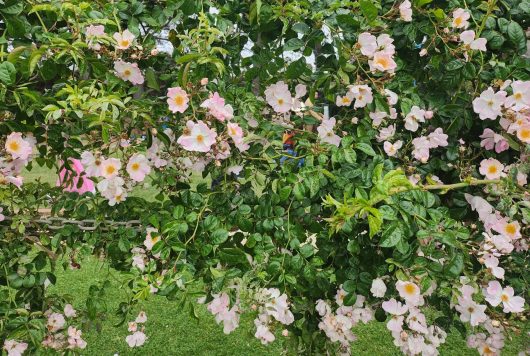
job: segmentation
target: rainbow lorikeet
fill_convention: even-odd
[[[295,146],[295,142],[294,138],[295,134],[294,132],[290,130],[286,130],[283,135],[282,138],[283,147],[283,151],[290,156],[296,157],[297,155],[296,151],[294,150]],[[292,160],[294,159],[286,156],[282,156],[280,159],[280,164],[282,164],[287,160],[293,161]],[[296,161],[298,161],[298,167],[301,167],[304,163],[304,159],[302,158]]]

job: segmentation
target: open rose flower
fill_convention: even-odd
[[[183,113],[188,107],[189,98],[186,92],[182,88],[178,87],[168,88],[167,95],[168,99],[167,100],[170,112],[174,113],[178,112]]]
[[[488,39],[482,38],[475,39],[475,32],[471,30],[467,30],[469,31],[465,31],[460,34],[460,40],[465,44],[463,45],[469,46],[470,49],[474,50],[487,51],[486,44]]]
[[[128,81],[135,85],[140,85],[144,83],[144,77],[142,73],[139,68],[137,63],[132,63],[126,62],[120,59],[114,63],[114,68],[118,77],[125,81]]]
[[[17,132],[13,132],[8,135],[5,145],[6,152],[11,155],[13,159],[27,160],[32,153],[32,146],[27,140],[23,138],[22,133]]]
[[[484,294],[486,301],[495,307],[502,303],[503,307],[503,311],[506,313],[519,313],[524,311],[524,298],[518,296],[514,296],[514,292],[513,288],[509,286],[504,288],[502,288],[501,284],[497,281],[490,281],[487,287],[484,291]]]
[[[470,17],[470,16],[469,12],[461,8],[459,8],[453,11],[452,27],[460,29],[469,27],[469,23],[468,21]]]
[[[504,167],[504,165],[497,160],[493,158],[488,158],[490,159],[486,159],[482,160],[478,171],[488,179],[497,179],[506,175],[503,173]]]
[[[143,154],[134,154],[130,159],[127,165],[126,169],[129,175],[133,180],[141,183],[150,172],[151,168],[147,159]]]
[[[132,44],[135,38],[135,36],[127,29],[120,33],[118,32],[114,33],[113,37],[116,42],[116,48],[119,49],[124,50],[129,48]]]
[[[281,113],[286,113],[290,111],[293,105],[293,99],[288,87],[283,81],[280,81],[268,87],[265,91],[266,100],[269,104],[276,112]]]
[[[487,90],[483,91],[479,97],[473,100],[473,108],[475,112],[479,114],[480,119],[483,120],[487,119],[494,120],[502,114],[501,109],[502,106],[506,100],[507,93],[504,91],[498,91],[496,94],[490,86]]]
[[[225,103],[225,99],[219,96],[219,95],[216,91],[210,98],[205,100],[200,106],[209,110],[209,114],[216,118],[218,120],[222,122],[229,119],[233,118],[233,109],[231,105]]]
[[[209,152],[212,146],[216,141],[217,133],[213,130],[208,127],[204,122],[200,120],[196,123],[188,119],[186,126],[182,135],[178,138],[177,143],[181,145],[184,149],[188,151],[205,152]]]

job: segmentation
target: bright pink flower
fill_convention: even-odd
[[[71,168],[74,170],[68,170],[64,168],[60,171],[56,186],[62,186],[64,191],[75,192],[79,194],[83,194],[87,192],[95,193],[95,187],[94,182],[85,175],[83,175],[84,171],[84,168],[80,160],[76,159],[70,158]],[[78,187],[80,177],[82,180],[82,186]]]
[[[196,123],[188,119],[186,126],[182,135],[178,138],[177,143],[183,146],[184,149],[188,151],[205,152],[209,152],[212,146],[216,141],[217,133],[213,130],[208,127],[204,122],[200,120]]]
[[[186,92],[182,88],[178,87],[168,88],[167,95],[168,99],[167,100],[170,112],[174,113],[178,112],[183,113],[188,107],[189,98]]]

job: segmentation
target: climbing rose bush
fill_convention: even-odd
[[[252,334],[266,345],[281,339],[290,353],[348,353],[356,337],[352,328],[374,320],[384,322],[397,347],[406,355],[437,355],[451,328],[458,330],[481,355],[500,355],[509,330],[518,330],[528,307],[528,248],[530,208],[527,178],[530,168],[530,3],[526,0],[300,1],[57,1],[2,0],[0,10],[0,342],[7,355],[36,354],[46,349],[79,354],[89,347],[82,336],[90,326],[97,328],[105,313],[117,312],[129,334],[122,342],[133,348],[142,348],[156,331],[146,327],[147,317],[136,305],[154,294],[167,297],[193,316],[198,305],[203,303],[226,334],[238,328],[243,314],[254,317]],[[58,268],[79,269],[90,254],[103,259],[114,269],[125,273],[127,296],[116,310],[108,310],[104,299],[109,283],[92,285],[85,302],[49,292]],[[25,173],[41,166],[57,173],[57,184],[24,181]],[[137,194],[149,188],[150,196]]]

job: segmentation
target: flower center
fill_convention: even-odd
[[[508,302],[509,300],[509,296],[505,294],[502,294],[501,296],[501,300],[504,302]]]
[[[176,105],[178,106],[182,106],[184,103],[184,98],[182,96],[178,95],[179,96],[176,96],[174,100]]]
[[[114,166],[107,166],[106,169],[106,173],[109,175],[113,175],[111,174],[115,173],[116,170]]]
[[[514,235],[516,232],[516,228],[514,224],[512,223],[508,224],[507,224],[505,228],[506,233],[508,233],[510,235]]]
[[[415,293],[416,289],[414,285],[410,283],[408,284],[406,284],[404,289],[405,293],[410,294],[408,295],[413,295]]]
[[[530,129],[523,128],[520,132],[520,136],[521,138],[527,140],[525,139],[530,139]]]
[[[349,103],[349,99],[347,97],[343,97],[342,102],[345,104]]]
[[[457,17],[455,20],[455,25],[458,26],[462,25],[463,21],[464,20],[460,17]]]
[[[131,75],[131,70],[127,69],[125,71],[124,69],[123,75],[127,77]]]
[[[473,313],[474,312],[474,308],[473,307],[469,307],[468,310],[469,313]]]
[[[491,107],[493,106],[494,102],[491,100],[490,99],[487,103],[488,106]]]
[[[204,136],[200,134],[198,135],[197,135],[196,139],[198,143],[203,143],[204,141]]]
[[[387,58],[378,58],[376,62],[376,63],[380,65],[384,68],[387,68],[389,66],[389,62]]]
[[[20,149],[20,144],[18,142],[14,141],[13,141],[9,143],[9,149],[14,152],[18,152]]]
[[[282,99],[278,99],[278,103],[279,105],[283,105],[284,104],[284,100]]]
[[[135,171],[139,170],[140,166],[138,163],[133,163],[131,167],[132,170]]]
[[[514,94],[514,98],[517,100],[521,100],[523,95],[522,94],[521,92],[518,92]]]
[[[130,43],[128,40],[122,40],[120,43],[121,47],[128,47]]]
[[[492,174],[497,173],[497,167],[493,165],[491,166],[489,166],[488,169],[488,173]]]

